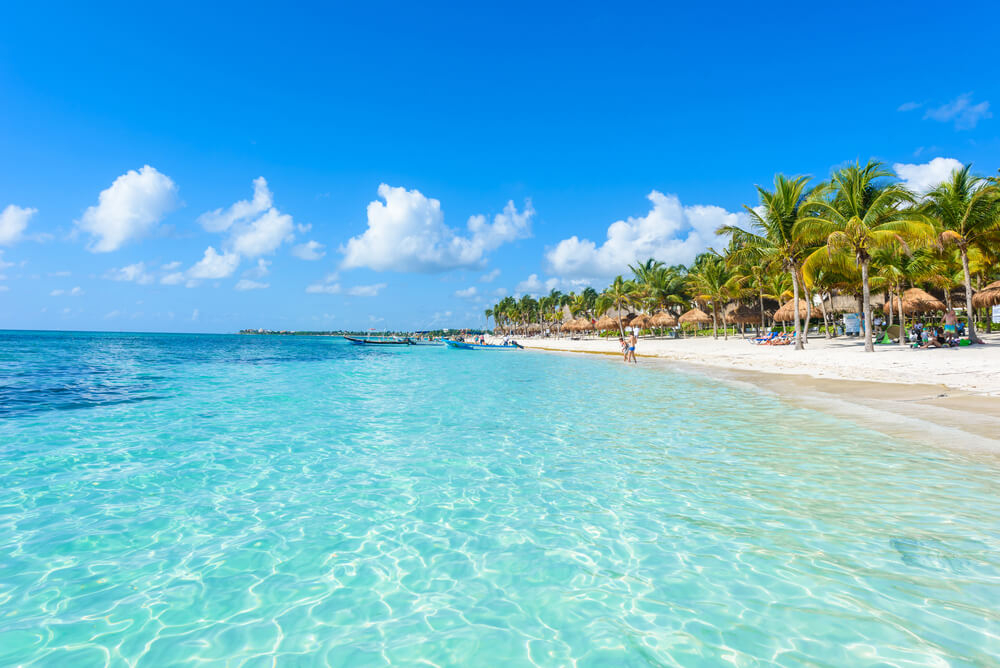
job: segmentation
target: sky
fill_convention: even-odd
[[[768,185],[776,172],[824,177],[847,161],[884,160],[914,189],[925,189],[961,163],[992,176],[1000,166],[1000,78],[990,75],[1000,3],[979,3],[974,15],[929,3],[682,3],[478,3],[468,6],[432,3],[275,4],[169,3],[19,3],[6,5],[0,38],[0,328],[231,333],[240,329],[420,329],[483,326],[483,311],[503,295],[602,287],[630,263],[652,256],[669,263],[686,262],[713,244],[718,225],[741,222],[743,206],[756,204],[755,184]]]

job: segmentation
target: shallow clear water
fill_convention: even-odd
[[[746,665],[993,665],[1000,654],[1000,459],[891,441],[875,432],[716,381],[657,369],[629,368],[611,359],[538,353],[359,348],[328,338],[26,333],[0,333],[0,665],[417,665],[543,666]]]

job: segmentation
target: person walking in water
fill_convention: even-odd
[[[630,335],[628,339],[626,357],[625,361],[628,362],[630,361],[637,364],[636,354],[635,353],[637,342],[637,338],[634,331]]]

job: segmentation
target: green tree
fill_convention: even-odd
[[[810,257],[823,253],[829,254],[840,249],[850,251],[861,273],[862,301],[865,332],[865,351],[874,352],[869,274],[871,255],[875,250],[899,244],[905,247],[910,243],[927,243],[933,236],[933,229],[916,207],[913,195],[897,182],[889,179],[894,175],[878,161],[870,161],[862,167],[859,163],[834,171],[830,183],[816,190],[803,209],[803,215],[794,227],[793,234],[806,242],[811,241],[822,244]]]
[[[790,178],[778,173],[774,179],[774,192],[757,185],[760,204],[755,208],[744,206],[750,219],[750,230],[734,226],[724,226],[717,231],[721,234],[730,234],[737,248],[739,261],[758,262],[772,266],[779,266],[791,276],[794,304],[799,304],[799,273],[806,247],[804,239],[794,231],[809,193],[806,187],[810,177],[802,176]],[[803,339],[800,326],[799,310],[796,306],[794,315],[795,347],[799,350],[803,349]]]
[[[936,223],[939,241],[943,244],[953,244],[958,248],[962,263],[968,322],[968,333],[970,341],[981,342],[975,331],[972,284],[969,260],[969,250],[985,239],[996,236],[1000,231],[1000,191],[986,179],[974,176],[970,172],[971,164],[962,168],[954,170],[949,179],[926,195],[926,209]]]

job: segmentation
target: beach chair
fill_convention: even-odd
[[[749,339],[750,343],[754,345],[759,345],[766,344],[770,341],[774,339],[777,333],[775,332],[770,332],[764,336]]]

